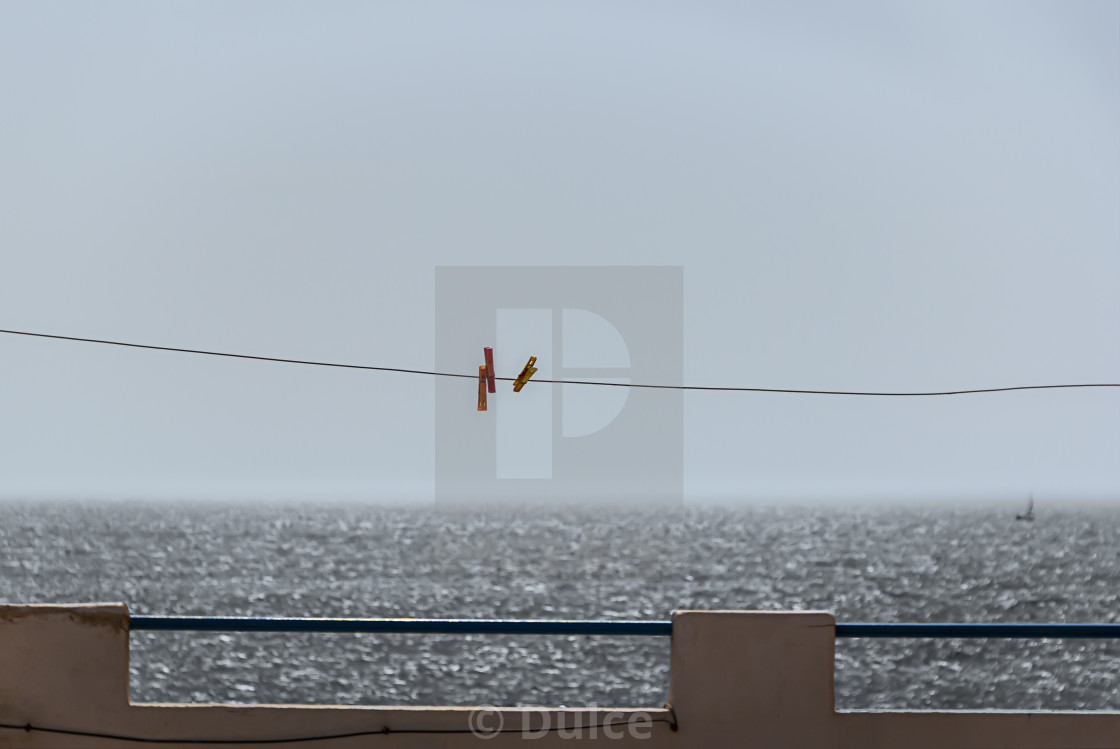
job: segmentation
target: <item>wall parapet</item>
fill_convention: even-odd
[[[836,622],[828,612],[678,611],[672,618],[670,708],[461,708],[457,707],[135,704],[128,699],[129,615],[125,604],[0,605],[0,747],[136,747],[138,738],[168,747],[235,746],[249,741],[337,749],[374,746],[413,747],[507,746],[530,738],[540,746],[565,746],[570,739],[647,747],[816,747],[836,749],[886,747],[1085,749],[1120,747],[1120,713],[1036,712],[836,712],[833,692]]]

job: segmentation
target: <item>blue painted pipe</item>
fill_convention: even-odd
[[[1080,638],[1115,639],[1120,638],[1120,624],[1036,624],[1024,623],[1002,624],[974,623],[851,623],[843,624],[837,623],[836,628],[836,637],[891,638],[1064,638]]]
[[[672,634],[672,623],[668,621],[616,620],[484,620],[462,619],[359,619],[180,616],[131,616],[130,623],[131,630],[164,631],[320,632],[351,633],[430,633],[453,634],[653,636],[668,636]],[[997,624],[973,623],[837,623],[835,635],[840,638],[1069,638],[1120,639],[1120,624]]]
[[[262,632],[422,633],[537,635],[621,635],[666,636],[671,634],[672,626],[670,621],[602,620],[482,620],[460,619],[356,619],[166,616],[131,616],[130,630],[248,631]]]

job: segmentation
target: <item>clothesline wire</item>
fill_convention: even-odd
[[[689,391],[711,391],[860,396],[909,397],[958,395],[1033,390],[1086,388],[1120,388],[1120,383],[1096,383],[1029,385],[924,392],[887,392],[719,386],[650,384],[584,380],[531,379],[530,383],[598,386]],[[269,362],[442,377],[477,379],[478,375],[403,368],[284,358],[165,346],[52,334],[0,329],[1,334],[107,345],[122,347]],[[494,377],[500,381],[514,381],[516,377]]]

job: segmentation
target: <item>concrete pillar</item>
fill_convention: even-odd
[[[0,606],[0,715],[4,723],[60,725],[80,725],[89,731],[107,731],[117,726],[128,705],[129,614],[125,604],[35,605]]]
[[[677,717],[680,739],[684,746],[799,746],[825,749],[836,744],[833,683],[835,619],[827,612],[679,611],[673,617],[670,702]]]

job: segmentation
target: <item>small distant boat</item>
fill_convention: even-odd
[[[1025,513],[1017,514],[1016,516],[1016,520],[1030,521],[1034,521],[1033,504],[1033,495],[1031,495],[1029,499],[1028,507]]]

